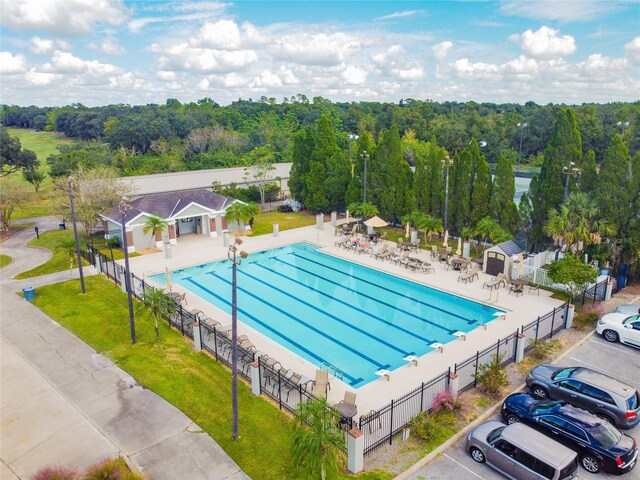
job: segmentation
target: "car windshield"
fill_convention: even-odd
[[[622,438],[622,434],[617,429],[604,420],[602,423],[599,423],[589,429],[589,433],[606,449],[610,449],[616,445]]]
[[[638,392],[634,392],[634,394],[626,401],[628,410],[634,410],[638,408],[640,402],[639,401],[639,396]]]
[[[553,374],[552,377],[553,380],[559,380],[567,378],[570,378],[574,371],[577,370],[577,366],[572,368],[565,368],[558,371]]]
[[[562,401],[552,400],[546,400],[537,403],[533,405],[532,413],[535,415],[543,414],[557,405],[566,403]]]
[[[491,431],[487,437],[487,442],[491,443],[496,440],[504,429],[506,427],[502,426],[504,427],[499,427]]]

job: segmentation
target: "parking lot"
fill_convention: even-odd
[[[640,389],[640,350],[625,345],[609,343],[599,336],[595,335],[558,364],[564,366],[583,366],[612,376],[635,387]],[[460,442],[446,450],[444,454],[408,478],[412,480],[459,480],[463,479],[500,480],[505,478],[486,465],[475,463],[464,449],[464,438]],[[640,467],[637,467],[629,473],[622,477],[618,477],[603,473],[592,475],[579,466],[578,478],[586,479],[591,478],[615,478],[640,479]],[[623,431],[634,438],[640,445],[640,426],[636,426],[635,429]],[[499,414],[493,418],[499,421]]]

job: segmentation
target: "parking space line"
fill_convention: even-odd
[[[445,453],[443,453],[443,456],[447,458],[461,467],[476,477],[482,480],[486,480],[484,478],[477,474],[461,463],[451,457]]]
[[[636,352],[632,351],[628,351],[625,349],[619,348],[609,344],[595,340],[594,339],[593,343],[605,347],[624,353],[628,355],[636,356],[637,358],[638,354]]]
[[[594,370],[601,372],[610,376],[613,374],[610,371],[600,368],[590,363],[581,360],[574,357],[567,357],[570,359],[588,366]],[[633,380],[620,375],[616,373],[615,378],[626,381],[630,384],[634,384],[638,380]]]

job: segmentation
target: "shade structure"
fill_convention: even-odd
[[[168,267],[165,267],[165,273],[166,275],[167,287],[170,292],[172,289],[172,285],[170,271],[169,273]]]
[[[444,236],[444,240],[443,245],[445,248],[448,247],[448,243],[449,235],[448,230],[446,230]]]
[[[388,225],[388,223],[382,219],[377,216],[375,216],[363,222],[365,225],[371,227],[383,227]]]
[[[456,252],[457,255],[461,255],[462,251],[462,241],[460,237],[458,240],[458,246]]]

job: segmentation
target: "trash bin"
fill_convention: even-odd
[[[24,296],[24,297],[27,301],[32,302],[35,298],[35,289],[32,287],[26,287],[22,289]]]
[[[224,247],[228,247],[229,245],[229,231],[227,230],[223,230],[223,243]]]
[[[60,224],[59,222],[59,229],[62,230],[66,230],[66,225],[64,220],[62,220]]]
[[[168,259],[172,258],[172,246],[170,242],[165,242],[164,244],[165,254],[165,258]]]
[[[273,223],[273,235],[274,237],[278,237],[279,235],[279,224],[277,223]]]

